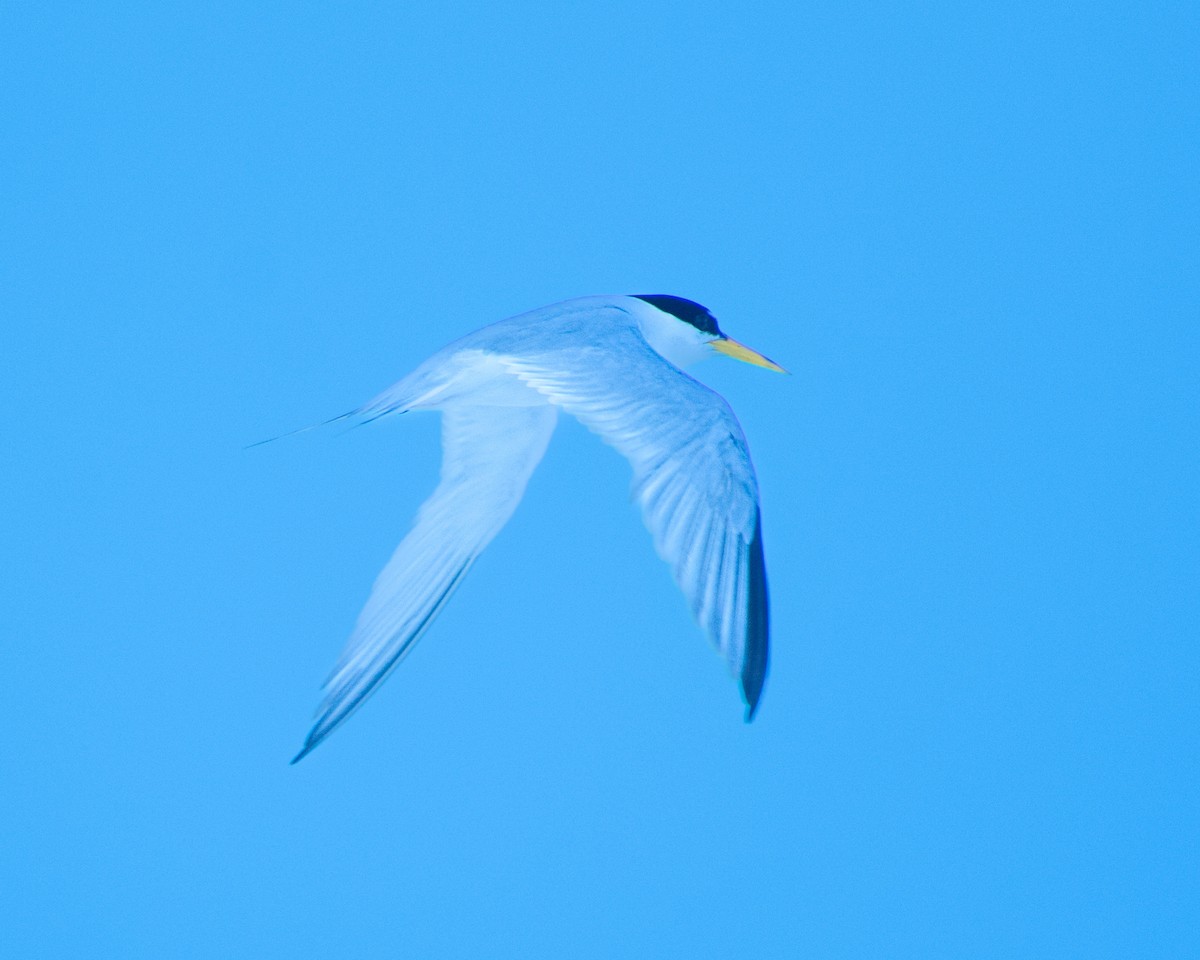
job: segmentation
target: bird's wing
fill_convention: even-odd
[[[750,721],[757,706],[767,670],[769,641],[768,598],[756,480],[743,431],[725,400],[664,360],[634,330],[614,330],[604,344],[506,358],[503,362],[521,380],[580,421],[623,454],[634,468],[634,493],[661,558],[670,564],[676,581],[689,602],[696,619],[740,682]]]
[[[377,579],[343,655],[325,685],[326,696],[296,762],[313,749],[361,705],[412,648],[439,613],[476,558],[510,518],[545,451],[556,422],[557,410],[549,404],[521,407],[450,406],[442,410],[443,460],[439,486],[419,510],[414,525]]]

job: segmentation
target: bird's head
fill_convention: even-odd
[[[637,319],[643,336],[652,348],[670,362],[681,368],[711,355],[713,351],[777,372],[786,373],[784,369],[766,357],[725,335],[720,329],[715,317],[702,305],[680,297],[657,294],[633,295],[632,299],[649,306],[637,310]]]

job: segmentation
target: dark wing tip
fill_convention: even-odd
[[[330,724],[329,719],[330,712],[326,711],[316,722],[306,737],[302,749],[290,760],[289,765],[294,765],[298,763],[319,746],[340,723],[341,719]]]
[[[290,766],[296,764],[323,743],[361,704],[368,694],[362,693],[348,706],[335,704],[326,706],[318,711],[319,715],[306,737],[302,748],[290,762]]]
[[[756,516],[754,535],[749,545],[749,562],[747,604],[747,624],[745,658],[740,677],[743,695],[747,705],[745,722],[750,723],[755,716],[768,670],[769,650],[769,599],[761,532],[761,516]]]

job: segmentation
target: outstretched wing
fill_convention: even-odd
[[[558,417],[556,409],[548,404],[521,407],[453,405],[442,409],[443,459],[439,486],[419,510],[414,525],[378,577],[342,657],[325,685],[326,694],[316,721],[294,763],[305,756],[361,706],[427,630],[481,552],[510,518],[546,448]]]
[[[739,680],[750,721],[757,707],[767,671],[769,641],[768,596],[759,513],[757,484],[745,437],[731,409],[721,397],[664,360],[632,329],[613,329],[603,344],[507,358],[502,361],[515,375],[618,449],[632,463],[635,494],[660,556],[668,563],[698,622]]]

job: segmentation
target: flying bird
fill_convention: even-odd
[[[451,343],[364,406],[341,417],[367,421],[406,411],[436,410],[442,413],[443,459],[438,487],[419,509],[411,529],[377,579],[344,652],[324,686],[325,698],[295,763],[308,754],[360,707],[426,632],[480,554],[512,515],[549,443],[560,411],[572,415],[626,457],[634,470],[634,494],[659,554],[668,564],[698,623],[739,681],[749,722],[758,706],[768,665],[768,596],[756,478],[743,432],[727,401],[682,370],[714,352],[782,373],[781,366],[723,334],[711,312],[693,301],[669,295],[589,296],[560,302],[492,324]]]

